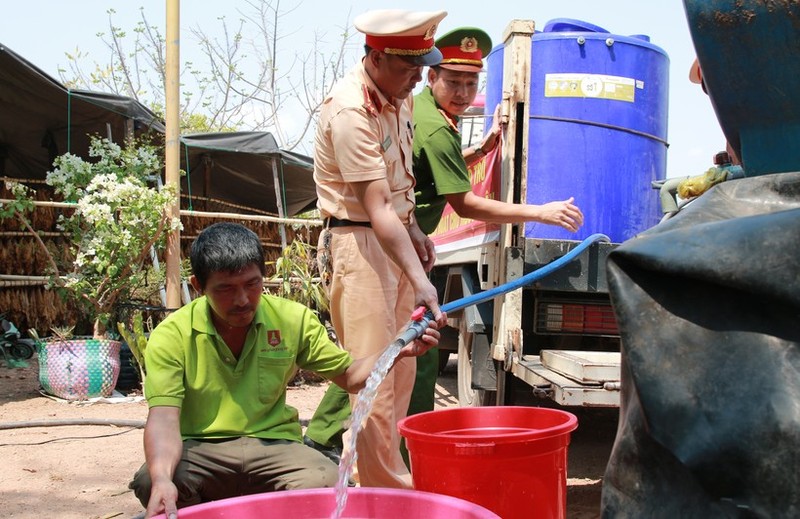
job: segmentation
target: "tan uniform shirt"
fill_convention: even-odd
[[[386,178],[391,190],[393,205],[401,221],[407,225],[414,209],[414,178],[412,172],[412,123],[413,97],[409,96],[398,109],[383,95],[368,75],[362,62],[346,75],[323,104],[315,137],[314,178],[317,186],[318,206],[323,218],[329,216],[356,221],[369,221],[368,215],[348,183]]]
[[[317,187],[318,203],[322,216],[357,221],[369,221],[368,214],[352,190],[353,183],[386,179],[391,193],[393,207],[402,223],[408,224],[414,210],[414,179],[412,175],[412,99],[411,95],[397,108],[386,99],[366,73],[362,63],[341,80],[323,106],[317,128],[315,147],[315,180]],[[322,231],[318,247],[320,262],[327,257],[330,270],[326,287],[329,295],[331,321],[344,347],[357,359],[384,350],[408,320],[414,307],[414,290],[407,276],[385,252],[373,229],[360,226],[348,226]],[[372,408],[357,437],[358,477],[362,486],[412,489],[411,477],[400,453],[400,438],[396,423],[406,415],[414,382],[416,359],[406,358],[398,360],[379,387]],[[345,450],[349,449],[349,430],[345,435]],[[357,395],[350,395],[352,406]],[[321,266],[324,280],[326,268]]]

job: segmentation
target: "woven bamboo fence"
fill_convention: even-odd
[[[90,327],[90,323],[80,323],[78,319],[79,312],[70,304],[62,300],[56,292],[47,288],[44,276],[48,274],[48,260],[37,241],[16,219],[0,220],[0,312],[5,312],[20,330],[35,329],[42,335],[49,335],[49,329],[77,323],[76,333],[83,327]],[[259,236],[264,246],[267,260],[267,277],[274,274],[274,262],[280,257],[282,250],[281,223],[276,222],[277,215],[212,199],[202,199],[200,204],[193,200],[193,206],[204,208],[202,213],[182,215],[181,248],[183,258],[188,258],[191,243],[204,228],[216,222],[234,221],[250,228]],[[57,229],[58,216],[69,212],[70,208],[36,206],[29,217],[34,228],[59,264],[69,263],[65,235]],[[321,228],[312,221],[310,225],[283,225],[286,243],[300,239],[315,246]],[[59,201],[49,186],[41,182],[22,180],[21,182],[36,190],[35,201]],[[144,306],[160,307],[158,291],[155,286],[148,299],[137,301]],[[0,200],[13,198],[4,183],[0,181]],[[181,200],[181,210],[188,209],[188,198],[184,195]]]

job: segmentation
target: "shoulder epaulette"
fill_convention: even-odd
[[[438,110],[442,115],[449,125],[456,133],[460,133],[456,122],[447,112],[440,108]]]
[[[367,85],[362,84],[362,91],[364,99],[364,107],[370,115],[377,118],[382,108],[382,104],[376,93],[372,90],[367,87]]]

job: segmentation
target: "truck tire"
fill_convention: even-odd
[[[488,406],[495,405],[496,401],[496,391],[490,391],[472,388],[472,362],[471,355],[473,334],[467,331],[464,318],[459,325],[458,352],[458,398],[460,407],[467,407]]]

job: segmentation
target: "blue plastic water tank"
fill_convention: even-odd
[[[542,31],[533,35],[531,75],[529,145],[526,202],[540,204],[572,197],[584,213],[585,223],[577,234],[554,226],[534,223],[525,224],[525,238],[581,240],[594,233],[604,233],[618,244],[658,223],[660,212],[658,193],[650,183],[666,177],[669,56],[644,35],[620,36],[583,21],[557,18],[549,22]],[[503,45],[493,48],[487,60],[486,114],[492,114],[502,95],[503,63]]]

